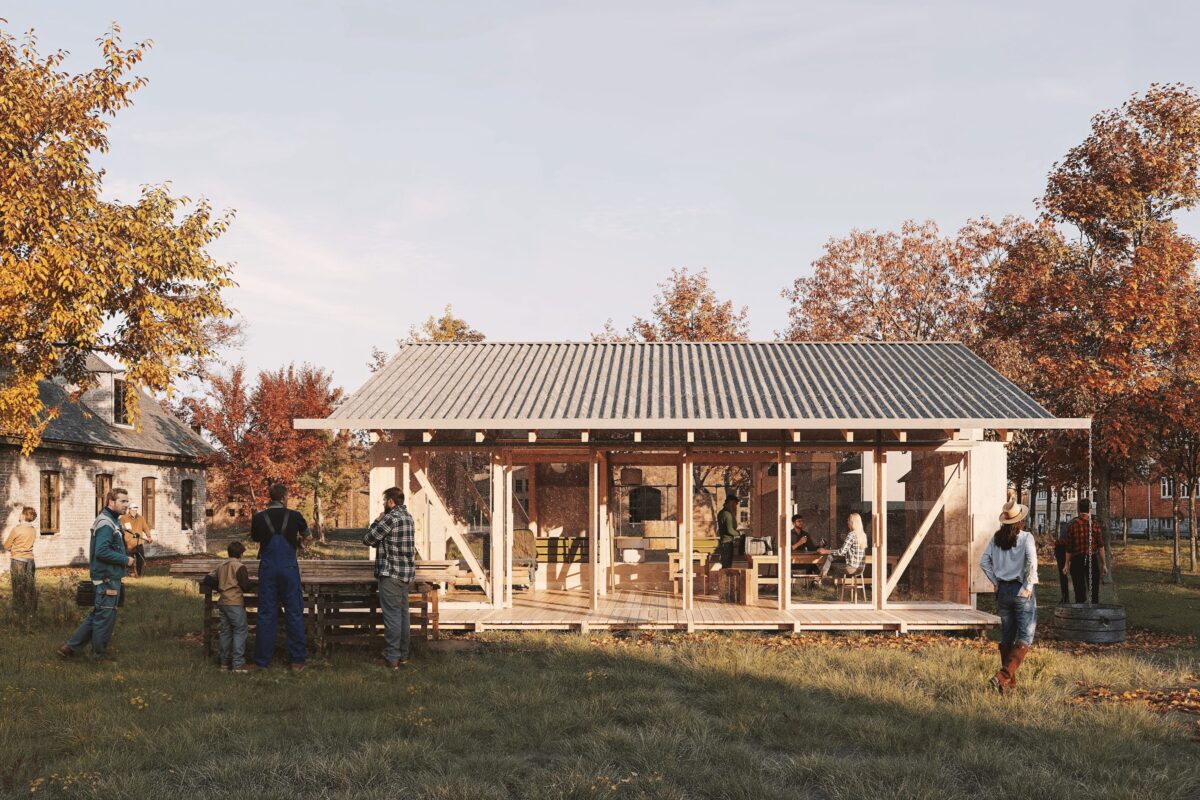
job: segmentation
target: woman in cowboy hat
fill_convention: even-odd
[[[989,680],[989,685],[1002,694],[1016,686],[1016,673],[1034,641],[1037,608],[1034,587],[1038,581],[1036,546],[1033,535],[1023,530],[1023,523],[1029,511],[1027,507],[1016,502],[1015,493],[1011,491],[999,519],[1001,526],[992,538],[982,556],[980,567],[995,588],[997,605],[1002,627],[999,648],[1002,668]]]

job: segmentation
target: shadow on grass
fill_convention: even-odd
[[[278,669],[247,677],[218,674],[184,634],[198,629],[202,603],[190,585],[157,575],[131,583],[114,642],[115,664],[59,663],[50,654],[72,627],[57,617],[53,576],[46,576],[44,615],[30,631],[18,631],[0,616],[0,686],[6,711],[0,724],[0,750],[14,759],[0,769],[0,794],[25,794],[38,781],[38,796],[159,797],[167,793],[214,797],[425,797],[434,798],[697,797],[744,798],[839,797],[1116,796],[1194,797],[1200,790],[1200,758],[1174,725],[1136,706],[1075,707],[1066,703],[1076,680],[1113,683],[1179,679],[1179,670],[1197,668],[1194,658],[1171,673],[1129,657],[1077,658],[1035,651],[1022,674],[1023,693],[1003,699],[982,691],[993,660],[969,648],[946,646],[923,652],[763,647],[760,635],[589,638],[571,634],[491,635],[477,653],[417,651],[409,670],[396,674],[370,665],[371,653],[340,651],[297,676]]]

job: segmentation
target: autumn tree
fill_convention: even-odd
[[[431,316],[419,326],[410,326],[407,341],[412,342],[480,342],[485,340],[485,334],[473,328],[464,320],[454,316],[451,305],[447,304],[440,318]]]
[[[88,353],[102,353],[125,366],[130,411],[136,415],[140,390],[165,393],[189,364],[205,357],[210,347],[204,327],[229,314],[220,292],[232,284],[229,265],[217,263],[206,249],[229,226],[230,214],[214,215],[208,203],[174,196],[163,186],[145,187],[136,203],[102,200],[104,172],[93,167],[92,156],[108,151],[107,131],[113,117],[131,104],[133,95],[147,80],[130,74],[144,56],[149,42],[124,48],[116,25],[99,40],[101,65],[77,75],[61,69],[67,55],[63,50],[42,57],[32,33],[20,41],[0,29],[0,277],[0,431],[23,438],[25,451],[32,451],[56,410],[41,405],[37,383],[56,375],[83,389],[93,380],[85,366]]]
[[[619,333],[610,320],[606,321],[603,331],[592,336],[594,341],[634,341],[657,342],[686,341],[746,341],[748,337],[748,309],[744,306],[737,310],[731,300],[721,300],[710,285],[707,269],[692,274],[687,268],[673,269],[669,277],[658,285],[658,292],[653,299],[649,318],[636,317],[625,333]]]
[[[799,278],[781,294],[790,302],[788,327],[781,336],[792,341],[959,341],[972,343],[976,340],[980,292],[991,266],[1004,254],[1007,244],[1028,224],[1014,217],[997,223],[984,219],[969,223],[954,236],[943,236],[935,221],[906,221],[899,231],[852,230],[847,236],[828,240],[823,255],[812,264],[812,275]]]
[[[1200,201],[1200,98],[1186,87],[1156,85],[1117,109],[1103,112],[1092,119],[1091,134],[1050,172],[1039,224],[1016,240],[991,274],[985,295],[984,323],[987,335],[1017,341],[1051,389],[1046,401],[1059,416],[1092,416],[1099,516],[1108,535],[1109,491],[1115,477],[1145,459],[1146,423],[1155,396],[1171,381],[1182,356],[1199,342],[1195,242],[1176,228],[1175,215]]]
[[[306,364],[301,366],[289,365],[278,370],[260,372],[253,386],[248,384],[244,365],[238,364],[226,375],[213,375],[204,397],[189,398],[185,405],[190,423],[200,426],[218,448],[211,465],[219,471],[231,494],[244,500],[252,511],[265,506],[266,490],[271,483],[282,482],[295,490],[301,487],[303,480],[338,460],[328,452],[340,445],[329,431],[294,429],[293,419],[327,417],[342,398],[342,390],[332,385],[331,376],[322,369]]]

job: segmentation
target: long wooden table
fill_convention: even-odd
[[[325,649],[340,643],[370,642],[377,639],[383,627],[373,560],[342,561],[300,559],[299,563],[307,633],[316,648]],[[458,573],[458,561],[418,562],[410,600],[410,611],[424,638],[440,638],[439,587],[454,580]],[[225,559],[209,558],[190,558],[172,565],[169,573],[174,577],[196,581],[200,592],[205,598],[202,633],[206,656],[211,656],[217,615],[216,604],[217,592],[198,584],[204,577],[214,571]],[[245,597],[248,620],[253,628],[257,619],[258,560],[245,559],[241,562],[246,566],[252,589]]]

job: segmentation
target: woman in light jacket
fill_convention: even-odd
[[[1037,607],[1034,588],[1038,581],[1036,545],[1032,534],[1023,530],[1023,523],[1030,509],[1016,502],[1012,491],[1000,517],[1001,528],[995,533],[981,557],[981,569],[995,588],[998,613],[1001,619],[1001,639],[999,645],[1001,668],[989,681],[989,685],[1001,694],[1015,688],[1017,671],[1033,643],[1036,626]]]

